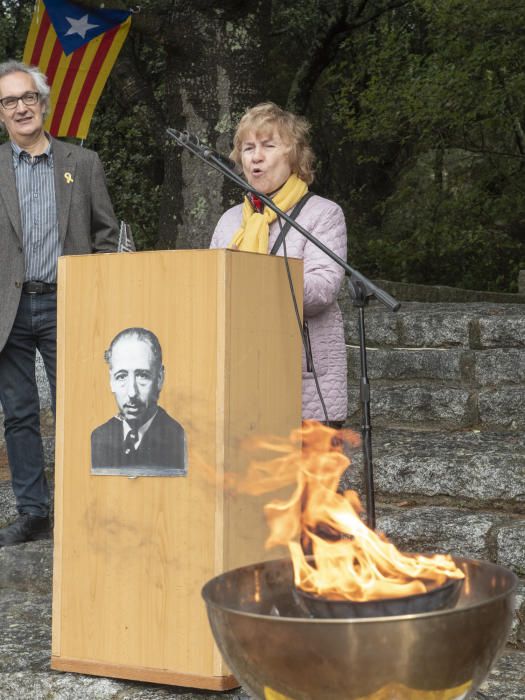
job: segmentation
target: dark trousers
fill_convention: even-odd
[[[0,400],[4,413],[5,436],[13,488],[19,513],[45,516],[49,514],[49,490],[44,471],[44,455],[40,429],[40,405],[35,374],[36,348],[42,356],[51,391],[53,414],[55,410],[56,382],[56,293],[44,294],[30,294],[22,293],[16,318],[6,344],[0,353]]]

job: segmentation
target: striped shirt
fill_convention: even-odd
[[[58,256],[62,253],[59,240],[57,211],[55,189],[53,159],[50,143],[44,153],[35,157],[22,150],[16,143],[12,142],[13,160],[21,217],[25,263],[25,281],[40,281],[50,283],[56,282]]]

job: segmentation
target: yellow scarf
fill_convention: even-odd
[[[268,207],[264,207],[263,213],[259,213],[254,210],[248,198],[245,196],[242,211],[242,222],[241,226],[234,235],[230,243],[231,247],[236,246],[239,250],[267,254],[269,245],[269,226],[277,217],[276,213]],[[285,213],[301,200],[308,190],[307,184],[296,175],[292,174],[285,183],[272,198],[274,202]]]

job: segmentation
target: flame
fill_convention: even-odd
[[[337,431],[314,421],[305,421],[300,429],[293,430],[288,441],[268,438],[256,441],[253,446],[280,453],[277,458],[265,461],[252,461],[246,476],[235,485],[240,492],[261,495],[295,484],[292,495],[286,500],[275,499],[264,507],[270,531],[265,547],[288,545],[293,562],[295,585],[306,592],[332,599],[363,601],[400,597],[420,593],[443,584],[450,578],[465,578],[449,555],[438,554],[430,556],[403,554],[382,535],[368,528],[360,518],[363,509],[356,491],[338,492],[340,478],[350,462],[343,452],[344,442],[357,446],[360,438],[350,430]]]

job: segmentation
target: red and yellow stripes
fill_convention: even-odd
[[[38,67],[47,76],[51,91],[51,110],[47,117],[45,127],[53,136],[68,136],[82,139],[87,137],[92,116],[107,79],[128,33],[131,23],[131,17],[121,24],[98,36],[69,55],[65,55],[42,0],[39,1],[33,16],[24,51],[24,62]]]

